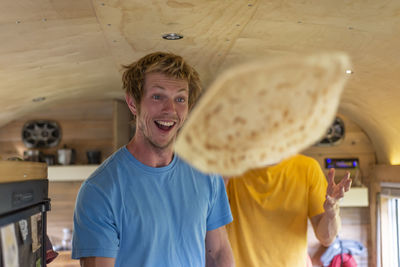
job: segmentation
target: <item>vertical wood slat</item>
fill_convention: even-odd
[[[113,149],[114,151],[118,149],[129,142],[130,136],[130,127],[131,113],[126,103],[120,100],[114,100],[113,103]]]

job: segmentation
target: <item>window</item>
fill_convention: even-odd
[[[377,220],[378,234],[377,238],[378,244],[378,266],[387,266],[400,267],[400,184],[386,183],[382,183],[381,193],[378,197],[379,204],[378,207],[378,222]]]

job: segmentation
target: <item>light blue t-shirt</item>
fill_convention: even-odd
[[[101,165],[83,184],[78,195],[74,215],[74,229],[72,259],[95,256],[116,258],[116,266],[205,266],[205,240],[206,232],[218,228],[231,222],[232,217],[222,177],[215,175],[207,175],[198,171],[183,161],[175,155],[173,160],[168,166],[157,168],[150,167],[139,162],[124,146],[116,152]]]

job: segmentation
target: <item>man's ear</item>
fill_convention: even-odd
[[[125,99],[128,106],[128,107],[133,115],[137,116],[137,113],[138,109],[137,109],[135,101],[133,97],[128,93],[125,94]]]

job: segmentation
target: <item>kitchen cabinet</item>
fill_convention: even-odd
[[[366,187],[353,187],[347,192],[346,192],[344,197],[339,204],[341,208],[342,207],[368,207],[369,203],[368,198],[368,188]]]

